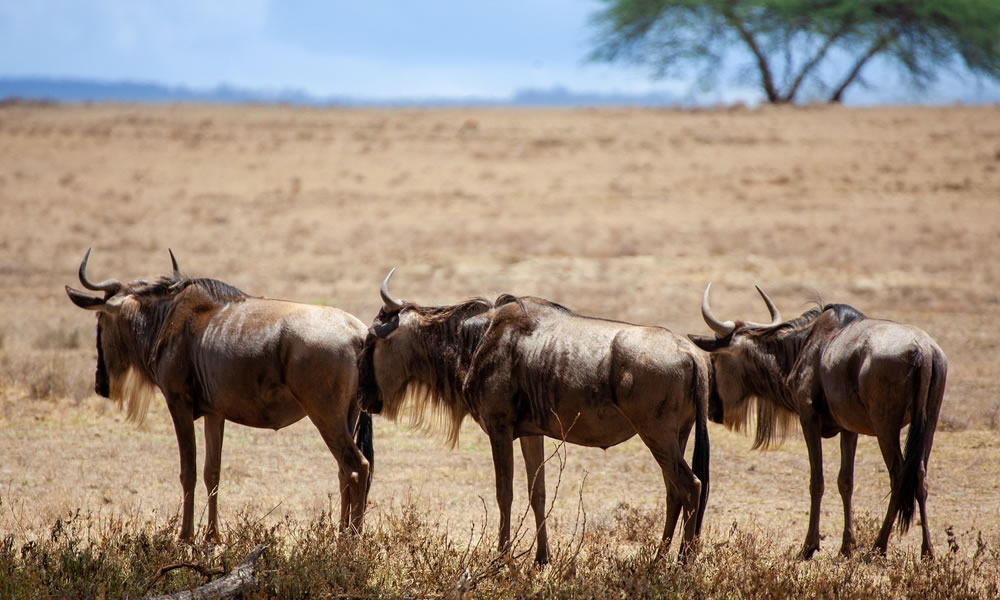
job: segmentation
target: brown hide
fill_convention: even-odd
[[[711,315],[707,287],[702,307],[706,322],[720,337],[689,336],[701,347],[711,352],[714,378],[712,396],[722,411],[722,421],[730,428],[740,430],[756,415],[755,449],[781,440],[795,423],[801,427],[809,450],[811,507],[809,528],[801,555],[808,559],[819,547],[819,509],[823,488],[821,438],[841,435],[842,465],[838,484],[844,504],[845,522],[841,553],[850,555],[854,546],[851,508],[854,454],[858,434],[877,436],[890,476],[890,497],[888,510],[874,549],[884,554],[894,520],[904,533],[912,520],[915,504],[920,506],[923,553],[926,557],[934,555],[926,519],[926,470],[947,376],[947,358],[933,339],[917,327],[871,318],[844,304],[830,304],[810,310],[797,318],[774,325],[759,325],[736,321],[722,321]],[[899,443],[900,432],[910,424],[904,454]],[[770,309],[771,301],[761,292]]]
[[[490,438],[496,473],[497,497],[501,515],[500,547],[505,550],[509,541],[513,440],[520,439],[528,472],[529,493],[537,527],[537,562],[547,562],[548,552],[544,522],[544,481],[542,436],[605,449],[639,434],[661,466],[667,488],[667,517],[661,549],[666,549],[683,505],[686,522],[682,553],[687,552],[700,526],[708,492],[708,445],[706,421],[709,376],[707,357],[686,340],[666,330],[582,316],[552,302],[538,298],[503,295],[493,303],[480,299],[444,307],[427,307],[391,299],[383,285],[384,306],[371,327],[359,364],[363,407],[396,418],[404,405],[411,404],[416,423],[437,417],[448,429],[448,440],[454,443],[464,416],[471,416]],[[684,460],[683,453],[691,428],[696,426],[694,473]]]
[[[156,389],[162,392],[173,421],[181,456],[181,479],[184,496],[181,538],[193,536],[193,503],[196,472],[194,420],[204,417],[206,442],[205,481],[209,496],[206,537],[217,537],[217,505],[223,431],[226,420],[254,427],[279,429],[308,416],[320,432],[340,466],[341,528],[360,531],[370,479],[372,455],[369,415],[361,416],[357,401],[357,359],[366,329],[358,319],[338,309],[253,297],[224,282],[205,278],[195,279],[182,276],[171,253],[173,273],[151,282],[141,280],[123,284],[115,279],[95,284],[86,278],[87,254],[80,266],[80,280],[86,288],[105,291],[104,299],[66,287],[69,297],[77,306],[98,312],[98,361],[95,389],[126,404],[130,420],[141,421]],[[355,429],[365,432],[365,448],[359,448],[352,437]]]

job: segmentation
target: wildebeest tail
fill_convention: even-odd
[[[912,387],[914,395],[912,399],[911,414],[911,422],[905,445],[902,474],[899,489],[899,501],[900,505],[897,523],[899,531],[904,534],[910,526],[914,514],[919,486],[924,485],[922,474],[926,475],[926,460],[934,433],[934,421],[944,393],[944,380],[946,375],[944,357],[934,351],[928,353],[917,352],[912,363],[910,380],[918,379]]]
[[[692,356],[693,375],[692,388],[692,395],[696,403],[695,443],[692,459],[692,470],[701,483],[701,493],[696,518],[696,533],[700,534],[702,523],[709,494],[710,482],[710,445],[707,424],[710,383],[708,370],[703,368],[702,362],[696,356]]]
[[[365,411],[361,411],[356,428],[356,437],[355,441],[363,456],[368,460],[370,468],[365,488],[366,492],[370,489],[374,471],[373,421],[371,415]]]

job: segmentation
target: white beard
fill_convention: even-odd
[[[144,421],[151,401],[156,394],[158,388],[135,368],[131,367],[120,377],[112,378],[110,388],[111,399],[117,401],[120,409],[125,403],[126,411],[126,420],[133,423],[140,424]]]

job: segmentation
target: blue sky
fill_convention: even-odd
[[[516,89],[562,87],[581,92],[618,93],[664,92],[705,102],[754,101],[759,95],[756,89],[729,83],[709,93],[696,89],[692,80],[652,80],[646,70],[621,64],[596,64],[585,61],[594,32],[587,21],[600,5],[594,0],[410,0],[327,1],[231,0],[90,0],[8,0],[0,2],[0,76],[41,76],[144,81],[209,89],[223,83],[260,90],[296,89],[320,96],[347,96],[376,99],[427,97],[509,97]],[[929,92],[916,94],[891,83],[873,92],[859,91],[848,99],[860,102],[956,101],[984,95],[973,83],[947,79]],[[986,87],[985,96],[1000,101],[1000,92],[996,85]]]

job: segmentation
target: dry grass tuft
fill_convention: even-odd
[[[466,592],[477,598],[533,597],[538,598],[887,598],[991,598],[1000,593],[1000,544],[979,534],[977,551],[970,557],[949,551],[934,561],[922,561],[901,552],[874,558],[861,553],[851,559],[833,558],[802,562],[780,551],[764,530],[733,525],[723,534],[710,537],[694,560],[686,564],[655,557],[655,544],[645,543],[630,551],[622,548],[628,537],[649,537],[640,532],[625,532],[624,537],[613,528],[580,532],[571,543],[555,547],[550,565],[537,569],[528,554],[496,555],[488,535],[471,540],[444,532],[412,502],[377,520],[363,536],[338,535],[333,515],[323,511],[313,520],[301,522],[289,517],[268,525],[249,511],[243,512],[225,534],[222,544],[181,544],[176,541],[177,519],[137,521],[128,515],[108,517],[77,511],[55,521],[44,538],[18,544],[12,534],[0,541],[0,596],[6,599],[124,597],[175,592],[202,585],[208,578],[195,570],[178,570],[156,579],[160,566],[181,562],[199,565],[202,571],[228,572],[258,543],[269,547],[258,567],[258,586],[251,597],[285,598],[455,598]],[[873,535],[874,518],[863,520],[862,537]],[[625,506],[621,511],[626,523],[636,523],[636,515]]]
[[[88,396],[93,388],[92,372],[93,366],[93,359],[78,352],[63,349],[25,350],[0,350],[0,384],[6,388],[25,389],[31,399],[50,400],[65,398],[71,398],[77,403]]]

